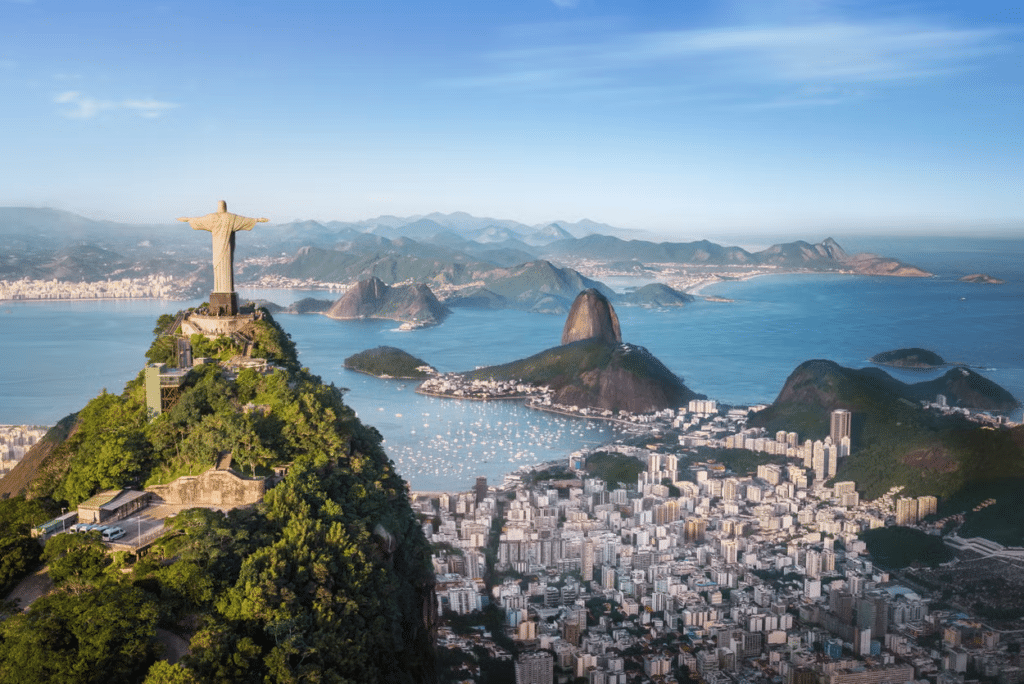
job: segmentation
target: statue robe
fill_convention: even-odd
[[[212,233],[212,256],[214,271],[214,293],[234,293],[233,280],[233,256],[235,240],[234,232],[241,230],[251,230],[259,220],[253,218],[249,218],[226,212],[214,212],[202,217],[187,219],[193,230],[204,230]]]

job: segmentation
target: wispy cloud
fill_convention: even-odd
[[[64,105],[62,112],[64,116],[70,118],[91,119],[104,112],[121,110],[134,113],[145,118],[156,118],[168,110],[176,108],[179,104],[150,99],[140,99],[113,101],[94,98],[77,91],[66,91],[54,97],[53,102],[59,105]]]
[[[487,55],[485,73],[444,81],[449,87],[601,95],[602,91],[641,86],[693,97],[699,93],[718,100],[731,91],[738,100],[751,98],[751,86],[757,89],[760,106],[830,105],[866,96],[875,89],[905,81],[927,79],[972,68],[982,59],[1008,47],[1010,33],[1002,29],[958,29],[917,22],[821,22],[812,24],[777,26],[748,26],[694,30],[631,32],[608,32],[596,38],[567,38],[560,41],[548,32],[545,39],[526,46]]]

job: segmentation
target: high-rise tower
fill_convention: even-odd
[[[852,415],[849,410],[843,409],[836,409],[831,412],[830,427],[830,434],[833,444],[839,445],[844,437],[850,437],[851,433],[851,419]]]

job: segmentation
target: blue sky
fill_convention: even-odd
[[[255,1],[0,0],[0,125],[0,206],[51,206],[93,217],[135,222],[162,222],[210,211],[222,197],[234,211],[282,222],[298,219],[339,220],[458,211],[535,223],[584,218],[689,239],[738,232],[889,230],[893,231],[1006,229],[1023,233],[1021,4],[999,2],[603,0]]]

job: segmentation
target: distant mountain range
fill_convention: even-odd
[[[565,314],[578,291],[593,287],[618,303],[652,306],[685,305],[689,296],[662,286],[629,296],[617,295],[604,285],[565,266],[583,260],[652,277],[651,264],[788,269],[922,277],[930,274],[896,260],[868,254],[848,255],[832,238],[817,244],[797,241],[754,252],[704,241],[681,243],[622,239],[630,232],[591,221],[549,223],[531,226],[508,220],[474,217],[466,213],[434,214],[412,217],[383,216],[358,222],[307,221],[261,226],[239,239],[236,255],[237,282],[252,282],[266,275],[323,282],[355,282],[375,277],[387,284],[424,283],[451,300],[451,306],[509,307],[531,311]],[[30,278],[87,281],[154,274],[171,275],[198,296],[208,291],[212,270],[207,262],[210,241],[178,224],[140,226],[93,220],[53,209],[0,208],[0,238],[5,246],[0,256],[0,279]]]

